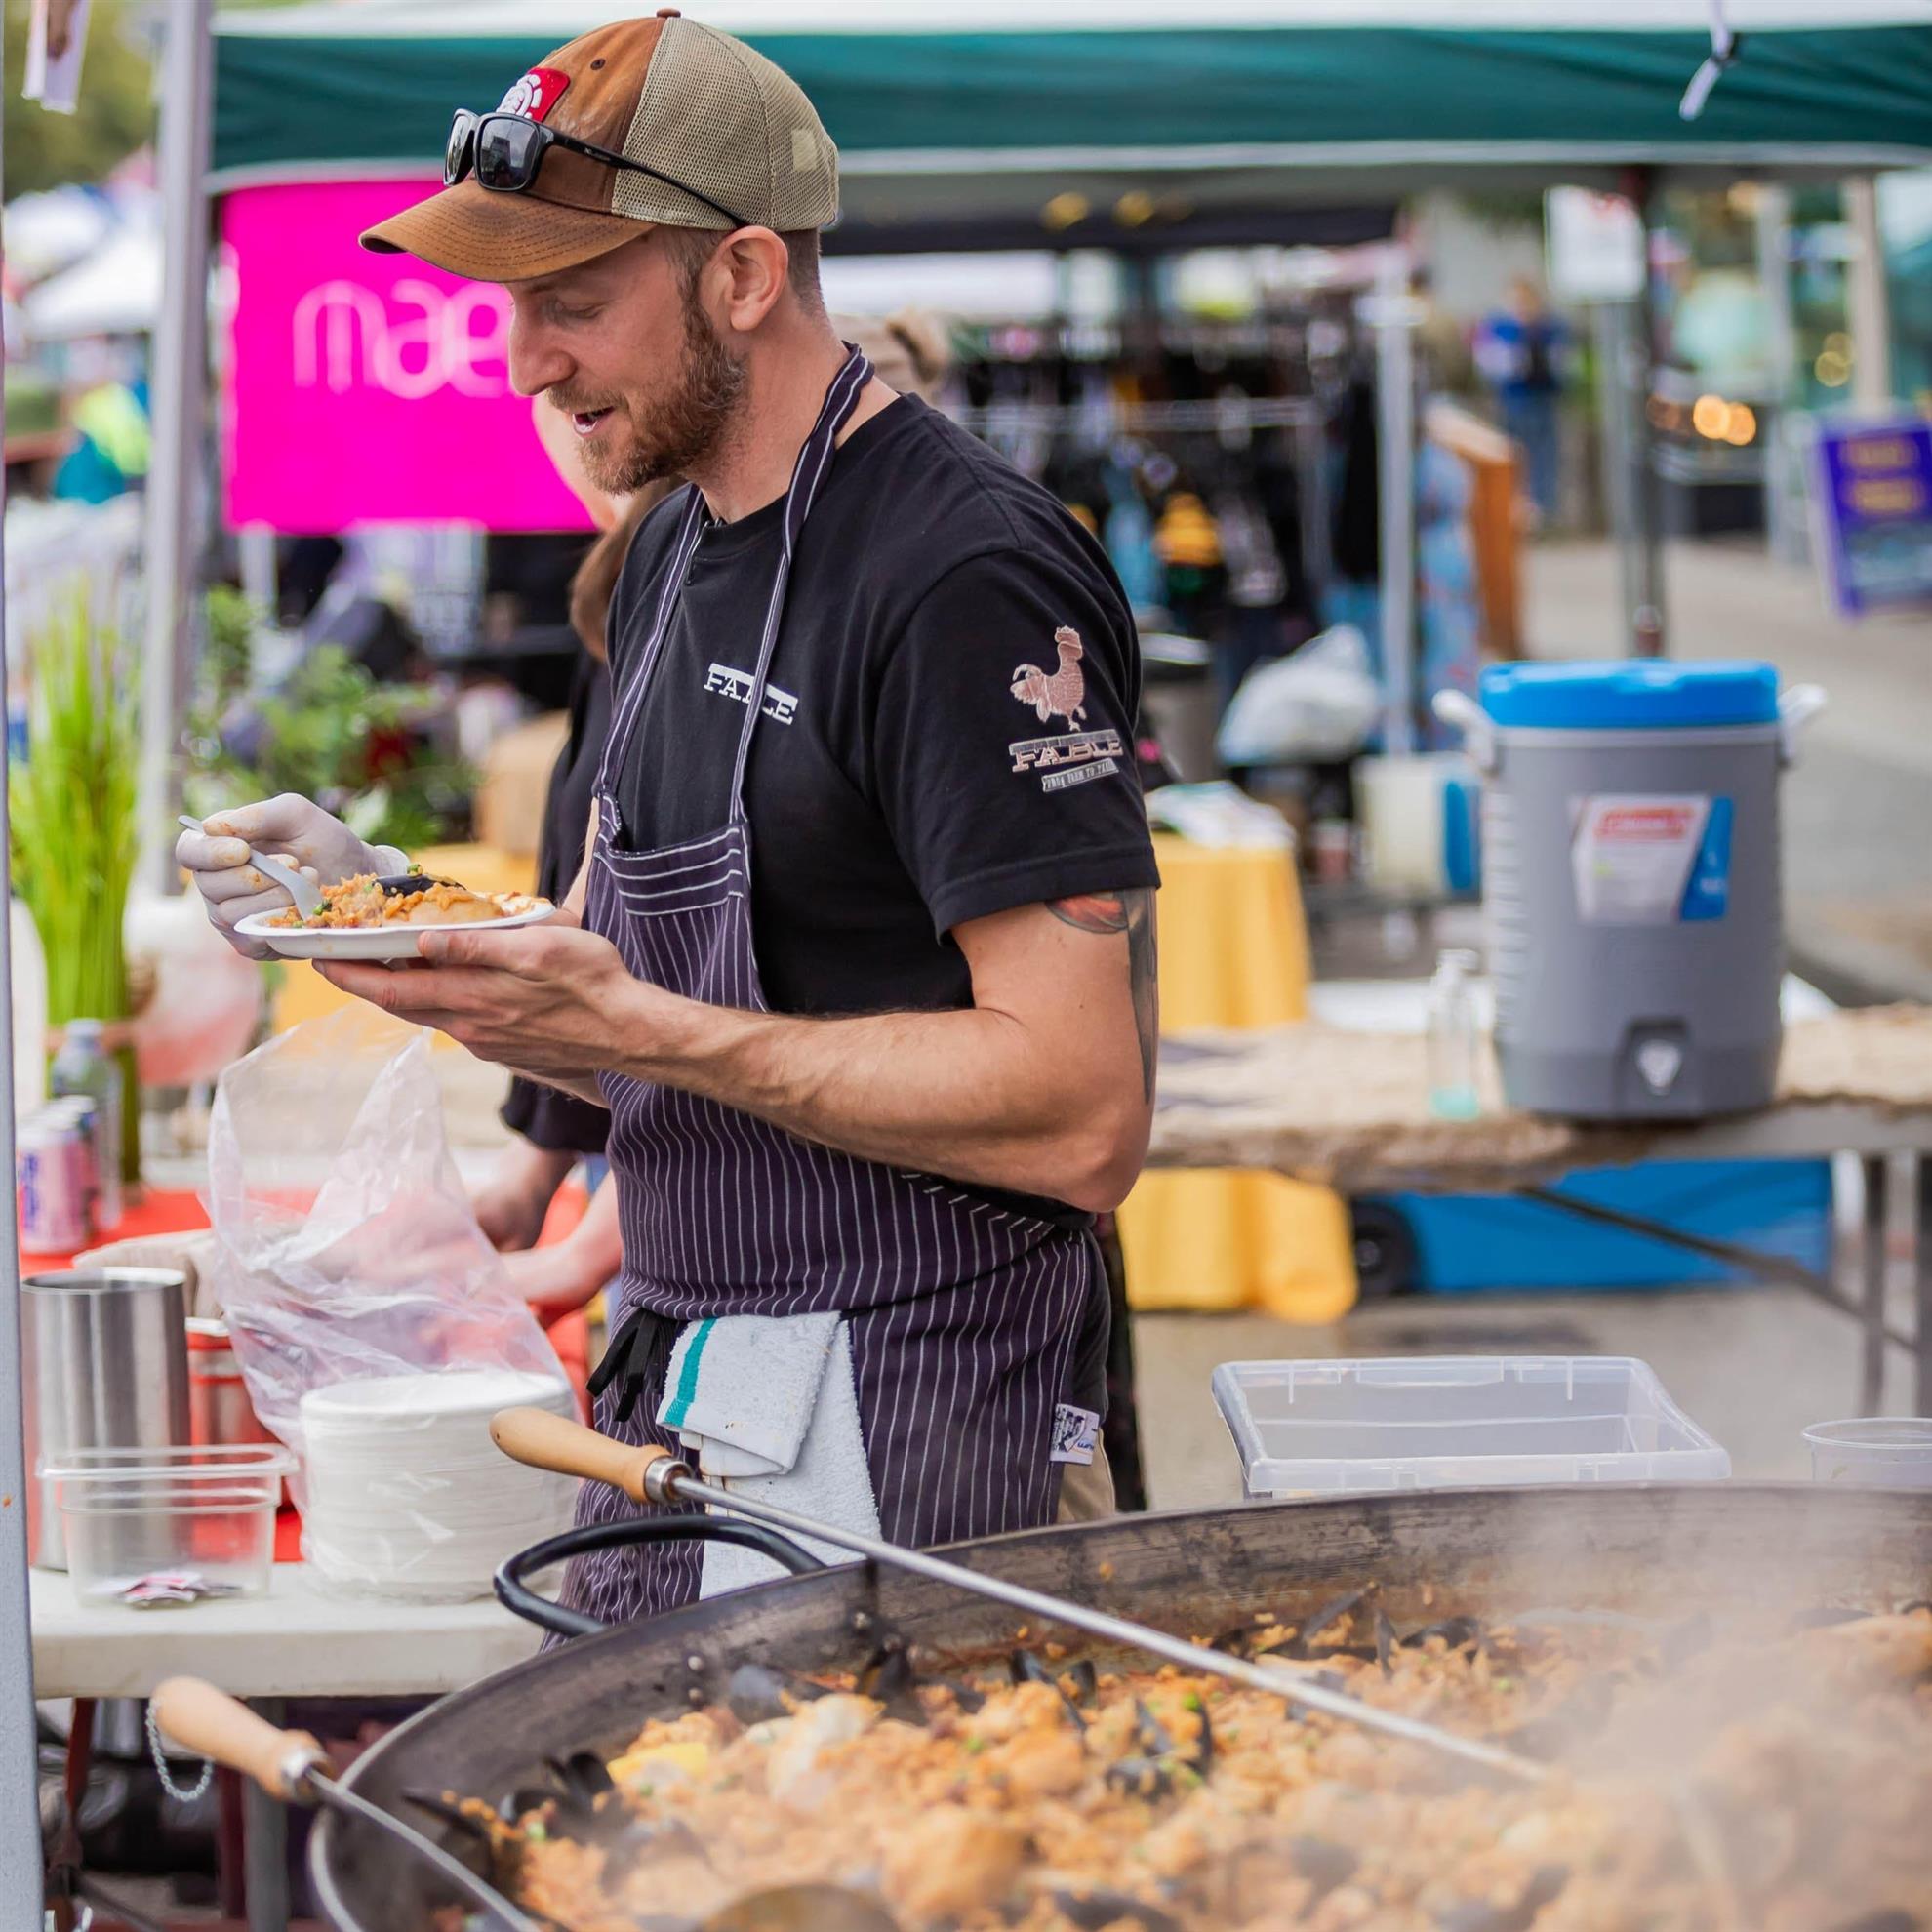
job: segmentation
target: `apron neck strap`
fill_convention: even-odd
[[[772,662],[780,632],[795,548],[823,479],[829,468],[838,436],[874,373],[868,359],[854,345],[846,344],[846,357],[825,393],[817,421],[799,453],[784,503],[782,553],[772,585],[746,714],[741,731],[731,787],[731,818],[735,824],[745,819],[744,787],[752,737],[762,711]]]
[[[617,776],[623,766],[647,686],[660,656],[680,600],[682,587],[706,519],[704,497],[696,487],[688,487],[688,499],[653,620],[652,629],[640,657],[637,669],[617,693],[616,705],[599,767],[596,787],[600,800],[614,800]]]

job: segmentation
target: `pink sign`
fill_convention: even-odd
[[[224,197],[221,233],[235,290],[224,398],[224,503],[228,526],[266,525],[280,532],[334,534],[365,522],[461,522],[503,533],[589,528],[587,514],[555,472],[533,428],[531,401],[513,394],[507,375],[510,300],[495,285],[464,282],[407,255],[364,252],[357,234],[431,190],[432,181],[392,181],[248,187]]]

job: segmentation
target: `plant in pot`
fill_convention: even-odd
[[[138,848],[136,810],[139,741],[134,701],[139,676],[117,624],[101,619],[91,590],[79,584],[28,637],[25,657],[29,685],[24,756],[11,761],[9,773],[13,876],[17,892],[33,916],[47,963],[48,1020],[56,1027],[77,1019],[124,1021],[131,1010],[123,934],[126,905]],[[139,1180],[140,1125],[132,1050],[120,1050],[124,1087],[122,1166],[127,1182]]]

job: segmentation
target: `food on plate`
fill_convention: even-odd
[[[479,893],[452,882],[424,880],[419,888],[402,891],[386,890],[373,874],[362,874],[324,888],[322,907],[305,919],[292,906],[269,922],[279,927],[309,929],[366,929],[396,925],[436,926],[473,923],[549,909],[549,902],[530,895]]]
[[[1921,1822],[1932,1802],[1932,1612],[1751,1613],[1748,1621],[1529,1613],[1514,1625],[1454,1615],[1400,1630],[1369,1588],[1293,1624],[1265,1613],[1214,1642],[1335,1683],[1372,1704],[1500,1742],[1551,1767],[1541,1785],[1497,1784],[1433,1754],[1203,1674],[1020,1649],[1000,1668],[944,1666],[889,1644],[856,1676],[815,1678],[751,1663],[737,1666],[716,1703],[649,1722],[618,1755],[551,1758],[547,1783],[521,1787],[500,1804],[450,1795],[437,1810],[488,1845],[498,1882],[536,1914],[578,1932],[618,1932],[699,1919],[758,1889],[802,1883],[838,1885],[912,1932],[1848,1932],[1851,1927],[1932,1928],[1932,1872]]]

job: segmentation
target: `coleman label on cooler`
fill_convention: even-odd
[[[1728,906],[1733,808],[1730,798],[1697,794],[1601,794],[1572,798],[1572,868],[1580,918],[1587,923],[1655,925],[1722,919]]]

